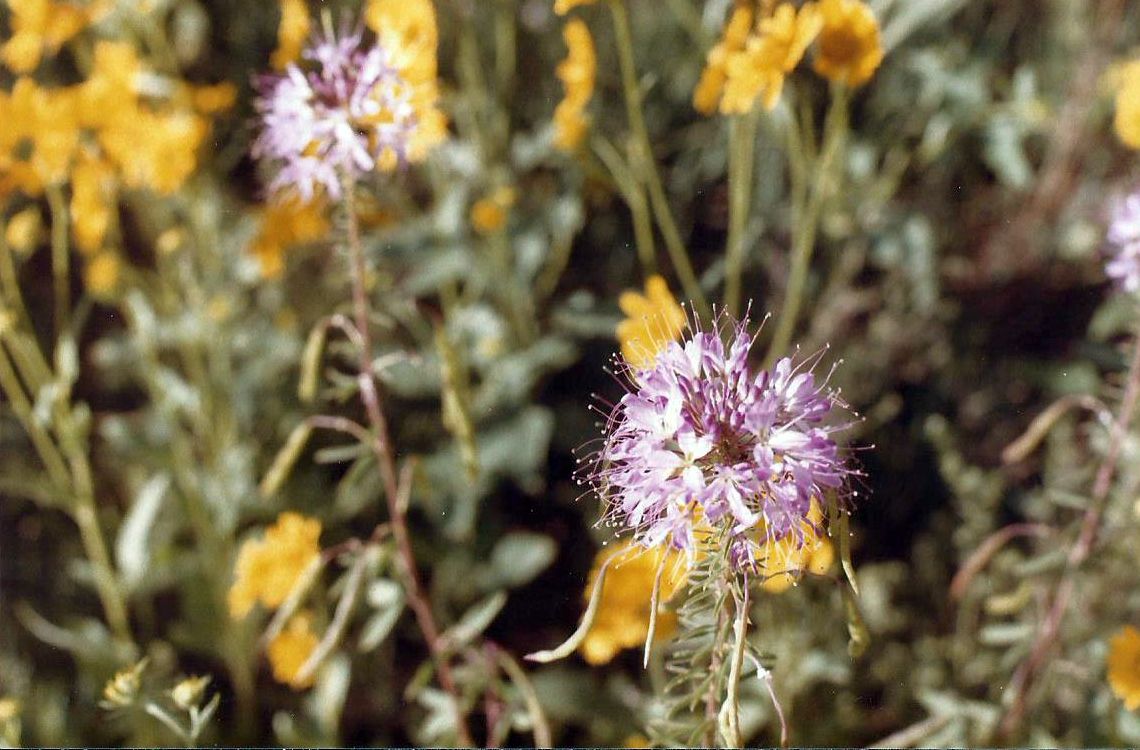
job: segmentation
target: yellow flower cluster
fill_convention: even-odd
[[[585,110],[593,94],[596,75],[596,55],[592,37],[586,24],[579,19],[570,19],[563,28],[563,37],[569,52],[567,57],[557,66],[556,73],[563,85],[565,95],[554,111],[555,145],[561,149],[572,152],[581,142],[589,125]]]
[[[1114,694],[1122,700],[1128,710],[1134,711],[1140,707],[1140,630],[1132,626],[1125,626],[1110,640],[1107,661],[1108,668],[1107,675],[1109,684]]]
[[[269,642],[266,651],[274,679],[295,689],[299,690],[312,686],[314,679],[311,674],[304,680],[298,679],[300,671],[318,645],[319,641],[311,626],[312,616],[310,612],[301,612],[291,618],[282,631]]]
[[[282,70],[290,63],[298,59],[305,42],[308,38],[311,30],[311,18],[305,0],[279,0],[281,18],[278,29],[277,47],[270,57],[271,65],[278,70]]]
[[[834,547],[826,536],[820,536],[817,530],[822,528],[823,517],[819,504],[813,499],[808,516],[808,521],[803,523],[805,536],[802,542],[789,536],[779,540],[768,541],[758,559],[757,572],[761,579],[761,588],[770,593],[781,593],[791,587],[805,571],[817,575],[825,575],[831,567],[835,558]]]
[[[663,278],[657,274],[647,278],[644,294],[629,289],[620,295],[618,305],[627,317],[618,324],[616,333],[624,360],[636,370],[646,369],[652,365],[658,354],[668,343],[677,340],[687,325],[687,320],[684,310],[676,301]]]
[[[585,597],[589,599],[602,564],[612,556],[616,556],[610,566],[595,619],[580,648],[584,659],[590,664],[597,665],[608,663],[622,650],[642,646],[648,634],[652,590],[658,569],[664,557],[665,570],[662,576],[659,605],[667,602],[684,584],[687,574],[687,564],[683,555],[675,551],[659,548],[647,550],[629,541],[623,541],[616,548],[603,548],[596,558],[585,591]],[[655,642],[671,638],[676,626],[676,614],[660,609],[655,629]]]
[[[267,529],[263,539],[247,540],[240,549],[235,567],[235,579],[228,593],[228,605],[231,616],[236,619],[245,618],[258,602],[268,608],[276,608],[283,603],[302,574],[320,555],[319,539],[321,527],[320,521],[292,512],[281,513],[275,524]]]
[[[1134,60],[1120,66],[1117,72],[1114,127],[1118,137],[1127,146],[1134,149],[1140,149],[1140,60]]]
[[[50,187],[61,187],[70,181],[71,230],[76,246],[89,262],[84,274],[92,293],[102,297],[114,291],[120,277],[121,259],[104,245],[117,223],[117,201],[120,188],[147,189],[169,195],[181,186],[197,166],[197,150],[208,132],[209,122],[203,115],[232,106],[236,93],[232,85],[192,86],[173,81],[168,98],[155,105],[153,94],[143,98],[137,83],[146,72],[132,44],[103,40],[95,44],[89,77],[76,85],[54,88],[40,87],[32,77],[18,76],[10,90],[0,92],[0,200],[17,191],[35,197]],[[13,16],[24,19],[19,34],[50,27],[56,14],[70,18],[77,8],[30,3]],[[47,7],[47,21],[35,25],[26,14]],[[60,37],[48,35],[43,47],[51,51]],[[90,7],[80,15],[87,20],[93,12]]]
[[[66,43],[90,24],[99,20],[110,8],[112,3],[107,0],[92,3],[84,7],[50,0],[6,0],[10,11],[11,36],[0,48],[0,59],[9,69],[18,74],[30,73],[36,69],[45,53],[51,57]]]
[[[806,3],[797,10],[791,3],[781,3],[770,15],[757,18],[749,7],[738,6],[729,19],[722,38],[708,54],[705,67],[693,95],[694,108],[706,115],[718,110],[724,114],[738,114],[750,111],[759,97],[770,111],[778,103],[786,76],[797,67],[811,44],[819,39],[813,67],[817,73],[831,80],[855,87],[867,82],[883,59],[878,23],[869,7],[860,0],[820,0]]]
[[[408,102],[416,115],[416,128],[408,145],[407,158],[414,162],[422,160],[432,148],[444,140],[447,134],[447,119],[439,107],[438,63],[437,58],[439,36],[434,7],[431,0],[369,0],[365,13],[365,22],[377,35],[379,42],[392,57],[393,62],[408,90]],[[397,166],[397,154],[390,153],[381,157],[380,168],[390,170]]]
[[[470,220],[473,227],[479,234],[488,235],[500,231],[506,224],[510,210],[516,199],[516,191],[507,185],[496,189],[489,195],[475,202],[472,206],[470,213]]]
[[[556,14],[561,16],[565,15],[575,8],[581,6],[593,5],[597,0],[555,0],[554,6],[554,10]]]
[[[290,193],[272,198],[262,213],[259,232],[250,244],[250,252],[258,259],[263,277],[268,279],[279,278],[284,271],[284,256],[287,249],[322,239],[329,232],[328,208],[325,200],[319,197],[305,203],[299,196]]]

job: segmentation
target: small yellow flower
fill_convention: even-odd
[[[652,745],[648,738],[641,734],[634,734],[624,738],[622,747],[627,748],[651,748]]]
[[[116,210],[114,170],[104,161],[88,153],[82,156],[72,171],[72,195],[70,206],[73,233],[78,249],[86,255],[92,255],[101,249],[104,239],[115,217]]]
[[[244,618],[258,602],[268,608],[276,608],[282,604],[301,575],[320,554],[319,540],[321,525],[319,521],[293,512],[281,513],[275,524],[267,529],[263,539],[244,541],[239,551],[235,567],[235,579],[228,593],[228,605],[231,616],[235,619]]]
[[[561,16],[565,15],[573,9],[580,6],[586,6],[594,4],[597,0],[555,0],[554,7],[554,11],[557,15]]]
[[[1110,686],[1115,695],[1121,699],[1128,710],[1134,711],[1140,707],[1140,630],[1132,626],[1125,626],[1110,640],[1107,661],[1108,667],[1107,678]]]
[[[310,33],[311,20],[305,0],[280,0],[281,19],[278,29],[277,49],[272,53],[270,63],[276,70],[283,70],[288,64],[297,60]]]
[[[617,325],[616,333],[624,360],[637,371],[651,367],[657,356],[670,342],[677,340],[687,325],[687,320],[684,310],[676,301],[663,278],[656,274],[646,280],[644,294],[631,290],[622,293],[617,303],[627,317]]]
[[[589,125],[585,110],[593,93],[596,75],[596,55],[592,37],[586,24],[579,19],[573,19],[566,23],[563,31],[564,41],[569,50],[568,55],[557,67],[556,74],[561,81],[565,92],[564,98],[557,106],[553,117],[555,128],[554,145],[564,150],[573,151],[581,142]]]
[[[1134,149],[1140,149],[1140,59],[1123,64],[1117,72],[1117,84],[1115,102],[1114,128],[1120,140],[1127,146]]]
[[[312,675],[301,681],[297,679],[300,669],[307,661],[317,647],[319,640],[311,628],[312,615],[307,612],[302,612],[292,617],[282,632],[272,639],[267,647],[267,656],[271,666],[274,679],[297,690],[310,687],[314,681]]]
[[[122,260],[116,252],[109,250],[104,250],[90,257],[84,269],[84,279],[85,287],[92,296],[99,299],[110,299],[118,289],[122,276]]]
[[[155,246],[159,254],[164,255],[169,255],[176,251],[185,242],[185,232],[177,227],[173,227],[163,231],[159,236],[155,242]]]
[[[193,675],[176,684],[171,691],[171,697],[176,706],[187,712],[200,704],[206,688],[212,679],[210,675],[199,676]]]
[[[288,248],[317,241],[326,236],[329,230],[327,215],[328,209],[324,200],[318,197],[306,203],[293,193],[273,198],[262,213],[261,228],[248,249],[258,259],[263,277],[269,279],[279,278],[284,270],[284,255]]]
[[[412,162],[420,161],[447,136],[447,119],[439,107],[438,58],[438,29],[434,6],[430,0],[369,0],[365,10],[365,23],[375,32],[409,90],[408,103],[416,114],[416,126],[409,143],[406,156]],[[395,152],[382,155],[378,166],[387,172],[395,169],[399,161]]]
[[[141,684],[141,676],[147,665],[148,660],[144,658],[131,667],[121,670],[104,685],[102,706],[109,709],[123,708],[131,705],[137,697]]]
[[[693,107],[703,114],[712,114],[717,108],[723,94],[727,78],[726,65],[728,58],[744,48],[753,25],[753,14],[750,8],[738,5],[734,10],[726,26],[721,40],[708,53],[705,66],[693,95]]]
[[[64,3],[58,3],[47,0],[7,0],[11,15],[12,36],[0,48],[0,58],[14,73],[30,73],[36,69],[44,53],[54,54],[68,41],[81,31],[92,19],[92,9],[86,9]]]
[[[223,82],[215,85],[198,86],[191,89],[191,98],[194,109],[203,114],[214,114],[231,109],[236,102],[237,90],[233,83]]]
[[[881,45],[879,24],[870,8],[860,0],[820,0],[819,7],[823,22],[813,67],[818,74],[835,82],[840,82],[853,87],[861,85],[870,79],[882,61],[884,53]]]
[[[823,20],[815,3],[808,2],[797,11],[789,2],[778,6],[772,16],[759,20],[758,34],[749,37],[744,49],[728,56],[725,63],[726,81],[720,108],[723,114],[738,114],[750,111],[758,97],[763,93],[763,104],[767,110],[774,109],[782,92],[785,78],[801,61],[806,50],[820,32]]]
[[[38,207],[32,206],[17,213],[9,219],[5,228],[5,241],[9,248],[19,253],[27,254],[37,246],[42,234],[42,219]]]
[[[516,196],[513,188],[505,186],[497,189],[488,196],[476,201],[473,205],[470,212],[470,220],[472,225],[477,232],[484,235],[492,234],[502,229],[506,224],[510,209],[514,204]]]
[[[664,559],[665,568],[660,589],[660,603],[667,602],[684,585],[687,574],[687,563],[682,553],[658,548],[647,550],[632,541],[622,541],[614,548],[604,547],[596,557],[584,594],[585,598],[589,598],[603,562],[616,554],[608,570],[606,581],[593,624],[580,648],[584,659],[591,665],[608,664],[621,650],[643,646],[648,634],[652,590],[658,569]],[[660,609],[655,630],[655,642],[670,638],[676,627],[676,614]]]
[[[803,526],[805,537],[802,542],[791,537],[768,541],[758,556],[758,573],[761,578],[761,588],[770,593],[781,593],[791,587],[805,571],[817,575],[825,575],[834,563],[835,555],[833,546],[828,538],[817,533],[817,528],[822,528],[823,515],[819,505],[813,498],[807,521]]]

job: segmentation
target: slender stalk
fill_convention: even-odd
[[[1028,696],[1049,652],[1059,636],[1060,628],[1076,586],[1075,575],[1090,555],[1098,538],[1105,505],[1119,460],[1126,432],[1134,417],[1140,390],[1140,334],[1133,341],[1134,350],[1128,372],[1125,391],[1117,417],[1111,429],[1108,450],[1095,476],[1090,503],[1084,514],[1078,537],[1068,556],[1064,572],[1052,598],[1048,613],[1038,633],[1029,655],[1017,669],[1010,683],[1010,689],[1013,697],[1000,725],[1000,732],[1005,737],[1011,737],[1021,726],[1028,708],[1027,703]]]
[[[64,334],[70,324],[70,280],[68,234],[68,213],[63,194],[58,186],[51,186],[46,190],[51,216],[51,251],[55,306],[55,315],[54,320],[57,339]]]
[[[729,172],[729,223],[725,254],[725,306],[730,315],[737,317],[740,311],[742,279],[745,254],[745,237],[751,201],[754,161],[754,152],[759,112],[755,107],[750,113],[730,119],[730,141],[728,162]]]
[[[365,285],[366,265],[359,234],[359,224],[354,201],[354,185],[348,180],[344,191],[355,323],[360,335],[359,379],[361,395],[372,431],[370,443],[378,464],[394,539],[397,547],[399,570],[409,602],[432,657],[443,689],[451,698],[458,742],[466,747],[474,744],[462,711],[458,692],[448,657],[443,651],[439,628],[419,580],[404,510],[401,503],[394,456],[385,415],[382,409],[374,371],[370,325],[370,306]]]
[[[842,85],[835,85],[832,90],[832,98],[824,129],[823,144],[815,166],[814,182],[809,191],[804,185],[796,183],[804,177],[798,170],[792,169],[793,197],[807,194],[805,206],[793,200],[793,233],[792,264],[782,307],[777,319],[777,327],[769,346],[764,365],[768,368],[779,357],[784,355],[789,345],[803,301],[812,256],[823,206],[832,189],[832,169],[840,152],[847,128],[847,91]],[[805,132],[803,141],[810,140],[811,134]],[[797,127],[794,121],[789,127]]]
[[[672,213],[657,167],[642,109],[640,89],[637,78],[629,16],[623,0],[609,0],[612,13],[624,95],[632,138],[631,159],[635,173],[639,174],[648,192],[649,198],[671,260],[685,293],[700,314],[707,317],[711,314],[709,305],[701,288]]]
[[[599,136],[593,139],[594,151],[600,160],[610,173],[623,196],[630,211],[633,225],[636,248],[643,274],[647,277],[657,272],[655,247],[652,223],[652,218],[645,194],[628,165],[616,148],[605,137]]]

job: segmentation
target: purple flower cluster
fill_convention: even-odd
[[[333,200],[340,196],[342,179],[352,179],[381,165],[403,163],[417,121],[409,89],[381,45],[365,46],[362,30],[317,38],[301,55],[312,64],[305,70],[291,63],[282,75],[267,76],[258,82],[262,95],[255,105],[264,125],[252,148],[253,156],[274,161],[280,168],[270,185],[271,191],[294,187],[306,201],[321,187]]]
[[[822,532],[808,517],[814,499],[822,503],[824,492],[841,490],[852,471],[841,456],[832,434],[848,424],[826,426],[824,420],[834,408],[843,406],[836,393],[816,381],[808,363],[780,359],[771,371],[753,372],[746,363],[753,342],[745,321],[729,329],[734,338],[726,349],[718,333],[697,331],[685,342],[672,342],[658,356],[652,368],[629,374],[630,388],[611,413],[587,479],[607,504],[607,520],[629,531],[646,548],[664,543],[693,554],[699,541],[720,530],[728,534],[733,562],[741,568],[756,565],[766,542],[791,538],[802,543],[810,532]]]
[[[1107,232],[1107,239],[1111,247],[1111,254],[1105,266],[1106,275],[1115,281],[1126,291],[1132,293],[1140,291],[1140,191],[1126,197],[1116,204]]]

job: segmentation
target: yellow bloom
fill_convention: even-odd
[[[734,10],[726,26],[722,39],[708,53],[705,66],[693,95],[693,106],[700,112],[707,115],[715,111],[721,99],[727,77],[726,62],[730,56],[737,53],[744,48],[753,24],[753,13],[748,7],[738,6]]]
[[[585,592],[585,598],[589,598],[603,562],[614,555],[618,556],[611,564],[593,624],[580,648],[584,658],[590,665],[608,664],[622,649],[642,647],[648,634],[652,590],[657,571],[663,560],[666,567],[661,581],[660,602],[667,602],[684,584],[687,572],[687,563],[682,553],[658,548],[647,550],[630,541],[622,541],[614,548],[603,548],[596,557]],[[669,639],[676,628],[676,614],[661,609],[658,614],[654,641]]]
[[[669,343],[678,339],[687,324],[687,319],[683,308],[678,304],[661,276],[653,275],[645,282],[645,294],[631,290],[622,293],[617,303],[627,317],[617,325],[616,333],[624,360],[637,371],[651,367],[657,356]]]
[[[79,143],[78,102],[74,89],[42,89],[30,78],[20,77],[9,94],[0,93],[0,137],[0,193],[16,187],[30,194],[38,194],[46,184],[57,184],[64,181]]]
[[[301,575],[320,554],[318,542],[321,530],[320,522],[293,512],[281,513],[275,524],[267,529],[261,540],[247,540],[240,548],[235,568],[235,579],[228,593],[228,605],[231,616],[236,619],[244,618],[258,601],[267,608],[276,608],[284,601]]]
[[[118,254],[109,250],[99,252],[88,260],[84,270],[84,282],[87,289],[95,298],[105,299],[112,297],[118,288],[121,280],[122,272],[122,262]]]
[[[819,7],[823,23],[813,67],[818,74],[835,82],[840,82],[852,87],[861,85],[870,79],[882,61],[884,52],[881,45],[879,25],[871,9],[862,0],[820,0]]]
[[[183,710],[190,711],[200,704],[206,688],[212,679],[210,675],[199,676],[193,675],[177,683],[171,690],[171,697],[174,703]]]
[[[107,163],[89,154],[84,154],[72,171],[72,195],[70,206],[73,232],[77,246],[82,253],[90,255],[98,251],[114,218],[116,203],[114,192],[115,184],[114,172]]]
[[[5,228],[5,241],[9,248],[17,252],[26,254],[35,248],[42,234],[42,220],[38,207],[32,206],[17,213],[9,219]]]
[[[1121,141],[1127,146],[1134,149],[1140,149],[1140,58],[1120,66],[1115,101],[1114,129]]]
[[[237,90],[233,83],[223,82],[213,85],[192,87],[190,92],[193,108],[203,114],[214,114],[231,109],[236,102]]]
[[[439,108],[439,85],[437,77],[438,30],[434,7],[431,0],[369,0],[365,10],[365,22],[376,34],[408,88],[409,103],[416,115],[416,126],[409,143],[407,157],[412,162],[422,161],[432,149],[447,137],[447,119]],[[379,166],[386,171],[394,169],[398,163],[397,154],[392,153],[382,157]]]
[[[805,571],[817,575],[825,575],[831,567],[835,557],[833,545],[827,537],[816,532],[816,528],[822,528],[823,517],[819,504],[813,499],[808,516],[809,522],[802,524],[805,535],[803,542],[790,536],[779,540],[768,541],[758,556],[758,573],[761,578],[761,588],[770,593],[780,593],[788,589]]]
[[[260,230],[250,246],[250,252],[258,259],[263,277],[271,279],[280,277],[284,269],[284,254],[288,248],[317,241],[328,233],[327,205],[323,199],[315,198],[307,203],[291,193],[273,198],[262,214]]]
[[[281,19],[279,24],[277,48],[271,55],[270,62],[275,69],[282,70],[290,63],[298,59],[304,44],[310,34],[311,20],[305,0],[280,0]]]
[[[555,128],[554,142],[557,147],[569,151],[575,149],[582,140],[588,125],[588,120],[584,113],[594,90],[596,74],[596,55],[592,38],[587,25],[579,19],[572,19],[564,26],[563,37],[570,54],[557,66],[556,74],[563,84],[565,96],[557,106],[553,117]]]
[[[566,14],[576,7],[595,4],[596,0],[555,0],[554,7],[554,12],[561,16]]]
[[[625,738],[623,742],[623,748],[651,748],[652,746],[648,738],[641,734],[634,734]]]
[[[1112,690],[1124,703],[1128,710],[1134,711],[1140,707],[1140,630],[1132,626],[1125,626],[1110,640],[1107,660],[1108,668],[1107,677]]]
[[[471,208],[470,215],[471,224],[478,233],[485,235],[491,234],[500,230],[505,226],[510,210],[514,203],[516,196],[513,188],[505,186],[497,189],[488,196],[476,201]]]
[[[138,108],[138,96],[134,85],[142,71],[142,65],[133,46],[129,43],[101,40],[94,47],[92,72],[79,87],[80,120],[84,127],[95,130],[112,127],[133,117]]]
[[[809,1],[797,11],[789,2],[778,6],[772,16],[759,21],[758,34],[749,37],[744,49],[729,55],[725,63],[726,81],[720,108],[723,114],[738,114],[750,111],[757,97],[762,94],[765,108],[771,110],[778,103],[786,75],[792,71],[802,59],[807,48],[821,31],[823,20],[816,5]]]
[[[271,666],[274,679],[297,690],[309,687],[313,684],[313,675],[302,681],[297,680],[298,673],[318,645],[319,640],[311,628],[311,613],[303,612],[292,617],[281,633],[271,640],[267,647],[267,656]]]
[[[91,8],[86,9],[63,3],[56,3],[49,0],[7,0],[11,13],[11,37],[0,48],[0,58],[15,73],[30,73],[36,69],[44,53],[54,54],[89,23],[97,9]]]
[[[124,183],[129,187],[148,188],[163,194],[171,194],[181,186],[197,166],[197,150],[208,132],[208,124],[203,118],[183,110],[169,110],[161,112],[138,109],[130,120],[118,122],[112,127],[105,128],[102,134],[104,150],[117,164]]]
[[[114,708],[123,708],[131,705],[137,697],[141,684],[141,676],[147,665],[148,660],[144,658],[132,666],[119,671],[104,686],[102,702],[104,706]]]

